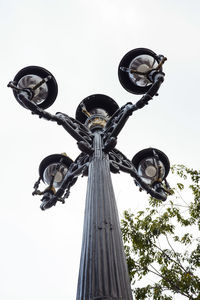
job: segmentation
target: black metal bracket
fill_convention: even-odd
[[[88,172],[89,160],[89,155],[84,153],[81,153],[77,158],[70,166],[66,174],[61,186],[58,190],[58,191],[53,193],[49,192],[49,189],[45,192],[43,198],[41,199],[42,203],[40,207],[43,211],[44,210],[53,206],[56,205],[57,201],[59,201],[63,203],[65,203],[65,199],[69,197],[71,187],[75,184],[78,178],[78,176],[82,175],[83,176],[87,176]],[[39,182],[36,182],[36,186],[37,184]]]
[[[164,201],[167,199],[167,195],[171,193],[170,188],[166,180],[166,183],[165,181],[166,187],[166,188],[163,186],[161,182],[157,182],[154,186],[150,186],[144,182],[138,174],[136,169],[130,160],[122,153],[118,150],[117,149],[113,149],[109,154],[110,164],[110,168],[111,172],[115,173],[119,173],[121,171],[127,173],[128,173],[134,178],[136,186],[139,186],[140,191],[144,190],[153,197],[160,200]]]
[[[59,201],[64,203],[70,192],[70,188],[74,185],[79,175],[87,175],[89,162],[90,158],[94,151],[93,146],[94,133],[86,126],[77,120],[70,117],[66,114],[59,112],[53,115],[41,108],[31,101],[32,95],[28,89],[21,89],[17,88],[14,82],[11,82],[7,85],[18,92],[17,96],[21,105],[28,109],[34,114],[49,121],[53,121],[62,126],[77,142],[77,144],[82,153],[77,158],[74,163],[72,163],[67,172],[60,188],[55,192],[51,186],[41,193],[38,189],[40,178],[35,185],[34,195],[43,195],[41,207],[43,210],[54,205]],[[126,158],[125,155],[115,148],[117,142],[117,138],[127,121],[134,111],[142,108],[149,103],[153,96],[157,95],[157,91],[164,80],[164,73],[156,71],[153,77],[154,82],[146,94],[138,101],[134,104],[129,102],[116,111],[107,123],[101,134],[102,136],[102,150],[109,155],[110,163],[110,168],[113,173],[118,173],[121,171],[128,173],[135,179],[135,183],[143,190],[145,190],[152,196],[159,199],[166,200],[166,195],[167,191],[158,183],[156,192],[155,187],[150,187],[141,179],[131,161]]]
[[[164,80],[164,73],[158,73],[156,77],[155,76],[155,81],[150,88],[146,94],[138,101],[134,104],[130,102],[129,102],[117,110],[113,115],[106,125],[103,136],[104,143],[110,143],[110,138],[115,138],[115,140],[123,128],[127,121],[134,111],[135,111],[142,108],[146,105],[148,105],[149,101],[152,100],[153,96],[157,95],[158,90],[160,86]]]
[[[30,110],[31,110],[32,114],[35,114],[39,116],[39,118],[43,118],[49,121],[53,121],[57,123],[58,125],[62,125],[65,130],[80,144],[78,145],[84,145],[81,150],[87,153],[92,153],[92,135],[88,128],[77,120],[74,119],[70,117],[66,114],[62,113],[59,112],[54,115],[53,115],[41,108],[40,108],[34,103],[30,101],[30,94],[25,89],[18,92],[18,98],[21,104],[26,108]],[[9,83],[9,88],[10,86],[13,90],[15,86],[14,83]]]

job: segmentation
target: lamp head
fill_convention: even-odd
[[[61,154],[54,154],[48,156],[41,161],[39,168],[39,173],[40,177],[44,183],[56,189],[60,187],[67,172],[69,168],[69,167],[73,162],[68,156]]]
[[[142,150],[135,155],[132,160],[133,165],[134,165],[137,170],[138,174],[144,182],[150,186],[154,186],[157,183],[161,183],[167,176],[169,172],[170,168],[170,163],[168,157],[161,151],[157,149],[153,148],[148,148],[143,150]]]
[[[91,129],[101,128],[105,127],[106,123],[119,107],[115,101],[111,98],[105,95],[99,94],[96,94],[89,96],[83,100],[82,101],[77,108],[76,113],[76,119],[82,123],[85,124]]]
[[[50,72],[43,68],[36,66],[30,66],[24,68],[17,73],[13,81],[18,89],[27,90],[29,90],[32,96],[30,100],[31,101],[33,102],[38,106],[44,109],[45,109],[51,106],[54,102],[57,96],[58,90],[57,82],[56,81],[54,77]],[[18,92],[17,90],[13,90],[14,95],[18,102],[21,104],[18,100]]]
[[[135,94],[144,94],[148,91],[152,84],[151,78],[148,75],[154,70],[159,69],[160,73],[162,71],[162,67],[161,67],[163,63],[166,58],[163,60],[163,56],[159,56],[155,53],[149,49],[145,48],[138,48],[128,52],[122,59],[119,65],[118,72],[119,81],[124,88],[129,92]],[[162,60],[164,61],[161,63]]]

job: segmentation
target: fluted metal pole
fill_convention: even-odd
[[[88,182],[83,233],[82,248],[77,293],[76,300],[133,300],[132,296],[126,262],[121,235],[118,213],[113,189],[111,180],[108,155],[102,151],[102,142],[100,132],[96,132],[94,138],[94,153],[89,166]]]

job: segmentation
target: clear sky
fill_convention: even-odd
[[[94,93],[101,93],[110,96],[121,106],[127,102],[135,102],[141,97],[130,94],[123,89],[118,80],[117,71],[120,60],[129,50],[139,47],[149,48],[158,54],[164,54],[168,59],[164,66],[166,78],[158,96],[148,106],[137,112],[131,117],[119,137],[118,148],[131,159],[139,150],[152,146],[164,151],[168,156],[172,164],[179,163],[198,169],[200,164],[199,121],[200,43],[199,39],[200,21],[199,15],[200,7],[200,0],[150,0],[137,1],[133,0],[37,0],[33,1],[23,0],[0,0],[1,71],[0,75],[1,105],[1,190],[0,213],[0,238],[1,242],[0,253],[0,300],[75,300],[82,233],[82,227],[86,186],[86,178],[80,178],[71,191],[71,195],[65,205],[60,204],[44,213],[39,208],[40,200],[31,196],[33,183],[38,179],[38,167],[41,160],[49,154],[66,152],[73,160],[80,153],[73,138],[59,126],[40,119],[21,107],[14,98],[11,90],[6,87],[9,82],[21,68],[31,65],[41,66],[51,71],[57,80],[59,89],[58,97],[54,105],[47,110],[52,113],[60,111],[74,117],[76,108],[82,99]],[[147,196],[145,192],[139,193],[132,180],[127,174],[112,176],[120,215],[125,208],[140,209],[147,204]]]

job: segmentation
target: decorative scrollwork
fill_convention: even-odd
[[[77,120],[74,119],[63,113],[58,112],[57,114],[53,115],[46,111],[40,107],[39,107],[29,99],[30,97],[29,93],[25,90],[21,90],[18,94],[18,97],[21,104],[32,112],[32,114],[35,114],[39,116],[39,118],[43,118],[47,120],[56,122],[58,125],[62,125],[65,130],[75,139],[79,142],[83,142],[85,146],[84,148],[86,153],[91,153],[92,151],[92,136],[90,132],[86,126],[82,124]],[[14,83],[11,87],[14,89]]]
[[[56,115],[57,116],[65,122],[66,122],[80,135],[90,143],[92,142],[92,138],[91,131],[83,124],[77,120],[73,118],[68,116],[67,114],[59,112],[57,112]]]
[[[125,169],[123,170],[123,166],[129,169],[130,169],[134,168],[136,172],[136,170],[133,165],[131,161],[121,152],[115,148],[116,149],[111,150],[109,154],[110,164],[110,168],[111,172],[115,173],[119,173],[121,169],[122,170],[124,171],[129,173],[129,171]]]
[[[124,126],[128,119],[132,114],[135,111],[142,108],[146,105],[148,105],[149,101],[156,95],[158,95],[157,93],[160,86],[164,80],[164,73],[160,72],[162,73],[158,73],[155,79],[155,81],[145,95],[133,105],[131,102],[129,102],[117,110],[113,115],[109,121],[108,121],[104,131],[104,142],[108,140],[112,137],[118,138],[117,137],[118,135]]]
[[[46,209],[56,205],[57,201],[60,201],[61,203],[65,203],[65,199],[69,197],[70,193],[70,188],[75,184],[77,180],[79,175],[86,176],[88,175],[89,155],[84,153],[81,153],[77,158],[70,166],[66,174],[61,186],[56,193],[55,189],[50,185],[50,186],[42,192],[38,190],[41,179],[40,177],[36,184],[35,182],[33,195],[43,195],[42,200],[41,198],[42,203],[40,207],[41,207],[42,210],[46,210]]]
[[[159,199],[163,201],[165,201],[167,197],[167,194],[170,194],[170,191],[169,186],[166,180],[165,181],[166,188],[161,184],[163,183],[158,182],[153,186],[149,186],[149,185],[145,183],[139,175],[136,169],[130,160],[122,153],[118,150],[117,149],[113,149],[109,154],[110,164],[110,168],[111,172],[115,173],[119,173],[121,171],[128,173],[134,178],[134,183],[135,181],[136,186],[139,186],[140,191],[144,190],[153,197]]]
[[[134,105],[130,102],[129,102],[117,110],[113,115],[109,121],[108,121],[104,131],[104,142],[112,137],[117,137],[119,133],[122,129],[129,117],[132,113],[134,110]]]
[[[70,117],[66,114],[62,113],[58,112],[60,113],[56,113],[56,118],[57,116],[60,120],[61,122],[60,126],[61,124],[68,132],[73,137],[77,140],[78,146],[81,151],[88,154],[91,154],[93,151],[92,145],[93,141],[93,136],[90,130],[83,124],[77,120]]]
[[[59,201],[64,203],[70,192],[70,188],[74,185],[79,175],[87,176],[88,172],[88,165],[94,151],[93,147],[94,137],[94,132],[78,120],[68,116],[67,114],[59,112],[53,115],[43,109],[30,100],[31,96],[27,89],[23,89],[19,90],[15,85],[13,81],[9,85],[13,90],[17,89],[18,92],[17,97],[20,104],[41,118],[55,122],[60,125],[76,140],[81,153],[77,158],[70,166],[59,189],[56,192],[51,185],[42,193],[38,189],[41,178],[36,182],[33,194],[43,195],[41,207],[43,210],[54,205]],[[102,128],[101,136],[102,140],[102,150],[109,155],[111,172],[118,173],[121,171],[128,173],[134,178],[136,184],[142,189],[147,191],[152,196],[159,199],[166,200],[166,195],[167,191],[160,182],[157,183],[153,186],[149,186],[142,180],[133,164],[125,155],[115,148],[118,135],[133,112],[144,107],[151,100],[154,95],[156,95],[159,88],[164,79],[164,74],[158,73],[155,78],[154,82],[146,94],[138,101],[134,104],[129,102],[117,110],[108,121],[104,129]]]

